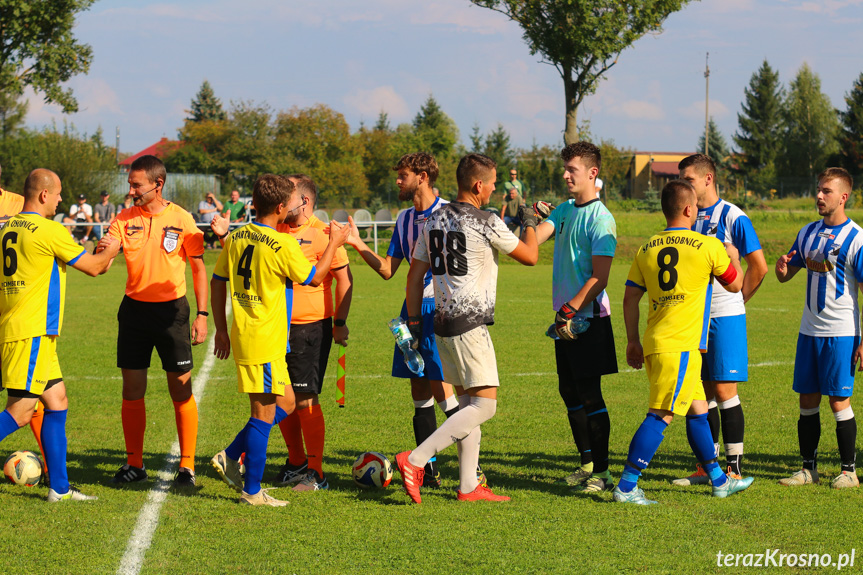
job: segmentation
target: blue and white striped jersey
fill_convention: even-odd
[[[845,223],[835,227],[826,226],[823,220],[811,223],[802,228],[789,252],[796,251],[788,265],[807,269],[806,301],[801,321],[800,334],[821,337],[855,336],[860,334],[858,299],[858,284],[863,278],[863,229],[849,218]]]
[[[731,243],[739,252],[741,259],[751,253],[761,249],[760,242],[749,218],[740,208],[724,200],[720,199],[716,204],[698,211],[696,224],[691,229],[701,234],[719,239],[722,243]],[[745,314],[745,309],[742,292],[734,293],[729,292],[716,283],[714,278],[712,288],[712,298],[710,303],[710,318],[734,316]]]
[[[401,259],[406,259],[408,264],[411,263],[414,250],[418,239],[422,233],[425,223],[430,215],[449,201],[436,197],[434,203],[427,209],[423,211],[418,211],[413,207],[403,211],[398,215],[394,232],[387,252],[388,256]],[[431,269],[424,278],[423,298],[434,298],[434,289],[431,282],[432,278]]]

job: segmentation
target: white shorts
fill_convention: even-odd
[[[499,387],[499,381],[495,352],[487,327],[483,325],[460,335],[451,337],[435,336],[442,367],[443,375],[446,382],[465,389],[490,386]]]

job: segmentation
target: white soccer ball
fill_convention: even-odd
[[[353,464],[352,469],[352,476],[355,483],[361,487],[366,488],[386,488],[392,480],[393,471],[391,463],[385,456],[380,453],[374,452],[365,452],[359,456]]]
[[[41,478],[43,469],[41,461],[37,455],[30,451],[16,451],[7,458],[4,467],[4,473],[7,479],[13,484],[30,487],[38,484]]]

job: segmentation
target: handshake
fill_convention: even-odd
[[[530,227],[536,228],[539,223],[550,215],[555,206],[546,201],[540,201],[530,205],[521,205],[518,210],[517,214],[523,228]]]

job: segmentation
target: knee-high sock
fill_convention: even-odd
[[[687,438],[693,452],[709,476],[714,486],[719,486],[724,484],[727,478],[717,462],[715,450],[710,431],[707,413],[696,415],[686,415],[686,424]]]
[[[710,433],[715,449],[715,457],[719,457],[719,438],[721,426],[720,419],[720,412],[716,398],[711,398],[708,402],[707,420],[710,428]]]
[[[276,405],[275,410],[275,416],[274,420],[273,425],[280,425],[281,422],[287,418],[288,414],[282,407]]]
[[[194,460],[195,456],[198,427],[198,410],[194,396],[190,396],[187,400],[180,402],[174,402],[175,418],[180,448],[180,461],[179,466],[187,468],[194,472],[195,466]]]
[[[802,408],[800,410],[801,415],[798,421],[798,438],[801,457],[803,461],[802,467],[805,469],[813,470],[817,468],[817,448],[820,441],[821,428],[820,421],[820,409],[817,407],[808,409]]]
[[[607,471],[608,467],[608,447],[610,431],[610,421],[607,409],[603,400],[586,404],[585,411],[591,410],[587,413],[587,419],[593,464],[594,464],[593,473],[601,473]]]
[[[459,461],[460,491],[463,493],[470,493],[477,487],[478,483],[477,472],[481,439],[481,427],[477,426],[468,436],[456,443],[458,452]],[[466,394],[458,398],[459,410],[462,406],[467,407],[470,403],[470,397]]]
[[[288,464],[295,466],[302,465],[306,460],[306,453],[304,449],[302,428],[300,422],[299,409],[294,409],[296,410],[279,423],[279,427],[288,449]]]
[[[297,409],[303,436],[307,450],[307,454],[309,469],[316,471],[320,477],[323,477],[322,462],[325,440],[325,422],[321,407],[320,405],[313,405],[306,409]]]
[[[497,400],[479,397],[472,397],[468,406],[459,410],[456,414],[448,419],[425,441],[412,452],[408,459],[412,465],[423,466],[436,454],[458,440],[463,439],[478,426],[492,417],[496,410]],[[476,468],[474,464],[474,473]]]
[[[414,400],[415,414],[413,418],[413,423],[416,445],[419,446],[435,432],[437,428],[437,422],[434,407],[434,398],[429,398],[425,400]],[[431,477],[437,476],[436,457],[432,457],[425,466],[425,473]],[[452,410],[458,411],[456,405]]]
[[[626,463],[619,484],[620,490],[627,493],[636,487],[638,479],[641,473],[649,464],[664,438],[664,431],[667,425],[662,418],[655,414],[649,412],[634,435],[630,444]]]
[[[739,475],[741,472],[745,424],[743,411],[739,396],[736,395],[732,398],[723,402],[718,405],[721,416],[721,423],[726,462],[733,472]]]
[[[244,490],[248,495],[253,495],[259,492],[261,488],[260,484],[262,479],[266,462],[268,440],[272,424],[256,418],[250,418],[246,426],[245,440],[245,462],[246,470],[244,486]]]
[[[438,406],[443,413],[448,418],[455,414],[459,408],[459,400],[453,395],[446,397],[443,402],[438,402]]]
[[[578,405],[574,407],[567,407],[567,415],[575,445],[579,451],[581,464],[585,465],[593,462],[588,430],[588,421],[583,405]]]
[[[6,410],[0,412],[0,443],[7,437],[19,429],[19,427],[13,416]]]
[[[127,460],[127,464],[134,467],[143,468],[143,453],[144,437],[146,429],[146,415],[145,398],[137,400],[123,400],[121,411],[121,417],[125,441]]]
[[[45,409],[42,431],[44,442],[46,460],[51,471],[50,481],[52,489],[59,494],[63,494],[69,492],[69,484],[67,470],[67,447],[66,426],[67,410],[51,410]]]
[[[833,414],[836,420],[836,434],[840,457],[842,471],[856,472],[856,443],[857,429],[856,420],[851,406]]]
[[[247,425],[237,434],[232,442],[225,450],[227,457],[235,461],[238,461],[244,452],[246,444],[246,437],[248,425]]]
[[[41,438],[41,434],[43,422],[44,406],[41,401],[37,401],[36,407],[30,422],[30,427],[37,442],[43,461],[44,469],[47,474],[48,471],[48,466]]]

